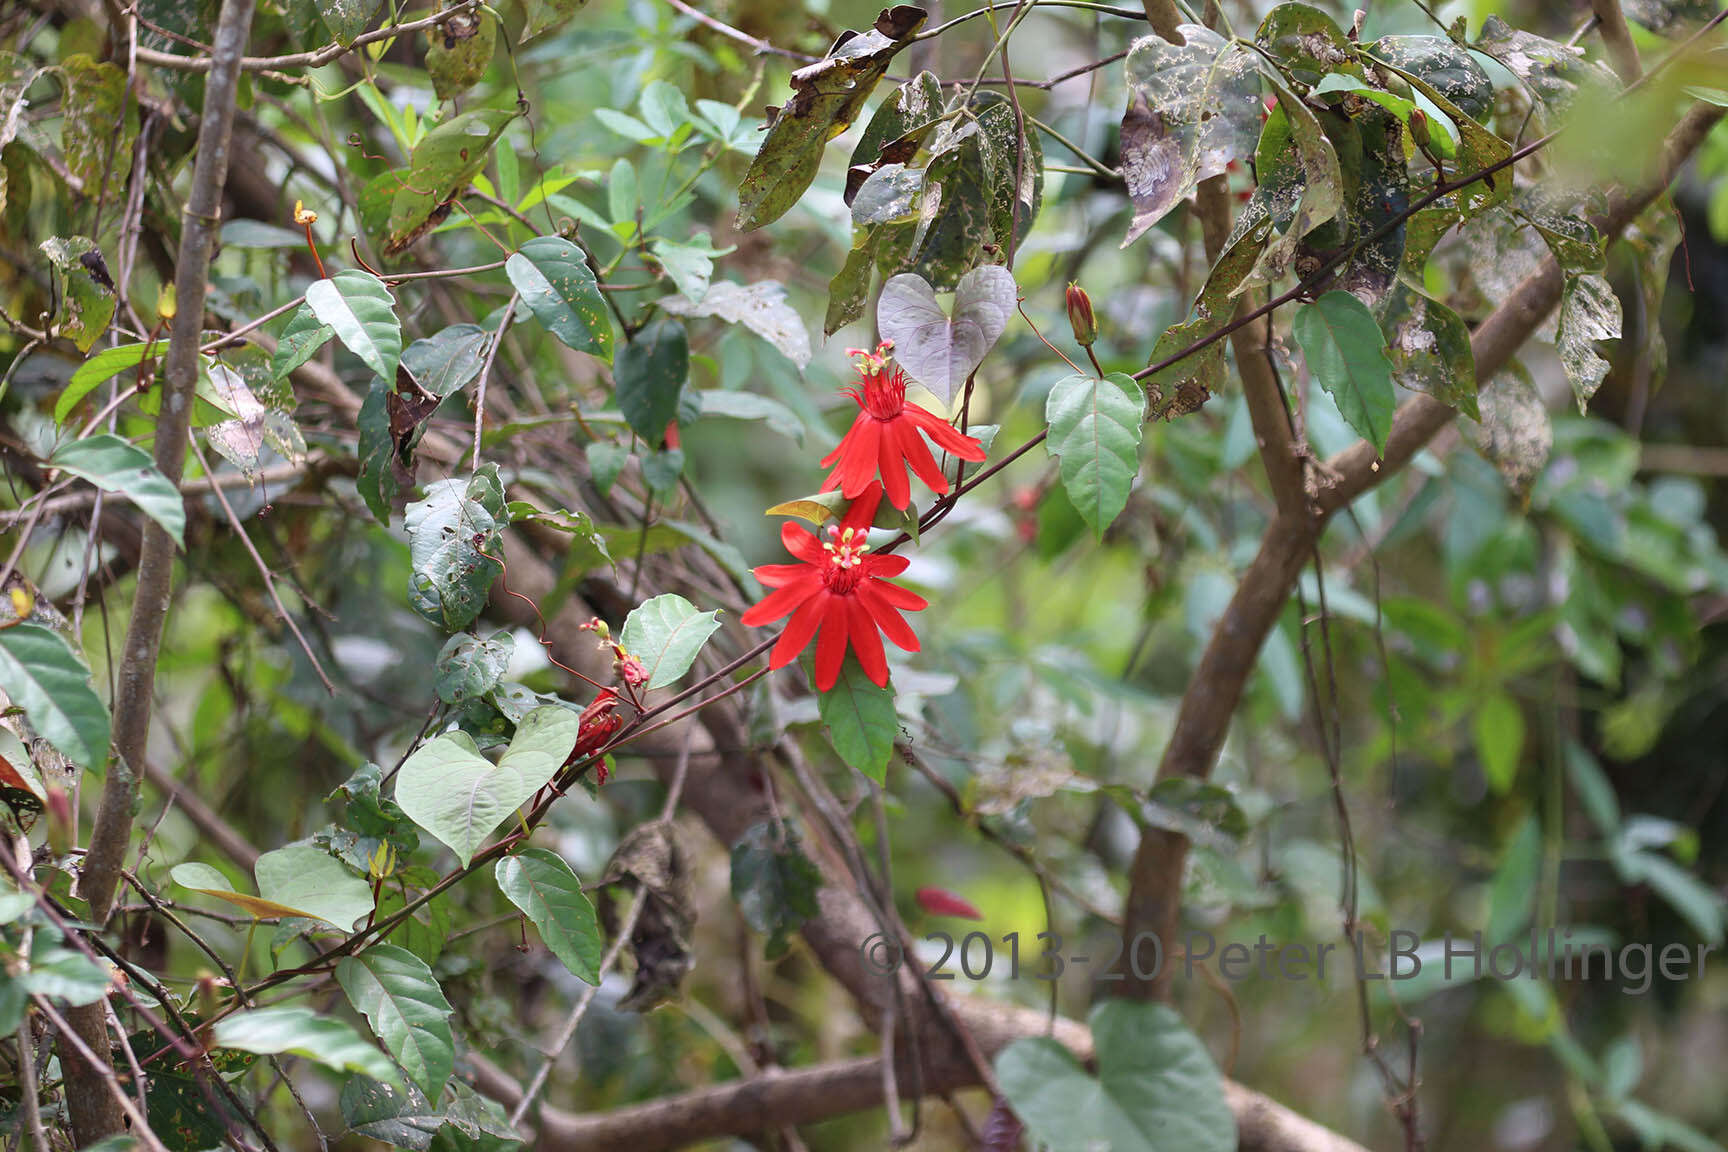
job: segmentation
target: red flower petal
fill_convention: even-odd
[[[896,554],[878,556],[871,554],[864,557],[863,562],[866,574],[872,579],[884,579],[899,576],[910,564],[909,558]]]
[[[973,462],[980,462],[987,458],[980,441],[973,437],[965,435],[937,416],[918,406],[907,405],[907,418],[928,434],[936,445],[957,458]]]
[[[877,686],[887,686],[889,671],[881,638],[871,613],[857,596],[841,598],[847,605],[850,644],[866,674]]]
[[[825,603],[832,598],[824,590],[820,590],[798,609],[775,645],[770,657],[770,667],[777,669],[790,664],[807,646],[823,620]]]
[[[920,907],[932,915],[981,921],[985,918],[977,908],[958,894],[942,888],[922,887],[916,891],[915,898]]]
[[[763,565],[753,569],[753,573],[765,587],[778,588],[810,574],[810,565],[806,563],[791,564]]]
[[[860,411],[846,433],[842,437],[839,443],[831,452],[819,461],[819,468],[830,468],[848,449],[849,444],[864,423],[871,418],[865,413]]]
[[[741,618],[743,624],[753,627],[777,621],[791,613],[823,588],[819,579],[808,566],[798,565],[804,577],[790,583],[773,592],[747,610]]]
[[[844,601],[849,598],[828,595],[825,599],[821,633],[818,639],[816,661],[816,678],[818,690],[826,692],[834,686],[844,661],[848,638],[848,624]]]
[[[880,438],[878,453],[878,467],[886,497],[893,507],[904,510],[910,502],[910,487],[906,475],[905,460],[898,438],[899,431],[910,427],[897,419],[884,425],[884,433]]]
[[[876,626],[886,639],[905,651],[916,652],[920,650],[918,638],[896,608],[881,595],[882,584],[867,583],[859,587],[857,596]]]
[[[827,562],[827,553],[818,537],[789,521],[782,525],[781,532],[782,543],[789,553],[808,564],[821,566]]]
[[[921,596],[901,586],[882,580],[872,581],[870,586],[872,591],[894,607],[903,611],[920,611],[928,607],[928,602]]]
[[[908,420],[897,424],[896,433],[902,455],[906,463],[932,491],[939,495],[948,493],[949,487],[948,481],[937,465],[915,423]]]

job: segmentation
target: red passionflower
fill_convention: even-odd
[[[919,431],[924,433],[938,446],[959,459],[978,463],[986,458],[978,440],[962,434],[932,412],[906,400],[906,379],[901,369],[887,367],[889,343],[882,344],[874,354],[854,348],[847,351],[858,358],[859,386],[845,390],[862,409],[836,449],[819,462],[821,467],[834,468],[821,489],[827,491],[839,487],[844,497],[855,500],[879,474],[888,499],[895,508],[904,510],[910,502],[910,487],[906,473],[908,467],[939,496],[950,488]]]
[[[770,655],[770,668],[787,666],[816,638],[816,684],[821,692],[835,685],[849,646],[869,678],[880,687],[888,684],[889,672],[882,641],[884,636],[902,650],[918,652],[918,638],[899,613],[926,608],[925,599],[888,581],[902,573],[910,561],[898,555],[869,556],[867,534],[882,494],[881,486],[872,481],[849,507],[839,526],[829,528],[827,542],[789,522],[782,527],[782,544],[800,563],[756,567],[755,576],[774,591],[742,615],[744,625],[759,626],[792,616]]]

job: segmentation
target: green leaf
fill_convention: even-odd
[[[1524,743],[1525,727],[1523,715],[1513,700],[1503,692],[1496,692],[1482,701],[1476,711],[1473,728],[1476,751],[1486,779],[1492,791],[1498,795],[1506,795],[1514,782]]]
[[[617,353],[613,371],[619,405],[631,429],[652,446],[660,443],[668,425],[677,415],[679,399],[689,372],[689,347],[684,325],[663,315],[645,327]]]
[[[620,633],[619,640],[623,647],[642,662],[650,677],[645,687],[650,690],[670,686],[686,673],[707,641],[720,626],[718,610],[703,612],[677,594],[663,594],[646,601],[630,613]]]
[[[1060,473],[1067,496],[1099,538],[1124,507],[1137,470],[1144,397],[1138,384],[1129,376],[1114,372],[1101,379],[1083,374],[1070,375],[1057,382],[1048,396],[1045,415],[1049,426],[1048,451],[1060,459]]]
[[[342,1089],[340,1104],[343,1121],[354,1135],[417,1152],[423,1152],[430,1147],[434,1135],[445,1122],[444,1109],[430,1104],[423,1093],[414,1085],[382,1083],[362,1076],[348,1078]]]
[[[1607,375],[1610,365],[1596,350],[1595,341],[1619,339],[1622,331],[1622,304],[1609,282],[1601,275],[1568,275],[1564,281],[1558,316],[1556,347],[1577,401],[1580,414],[1585,413],[1588,403]]]
[[[599,985],[602,940],[594,908],[582,890],[580,880],[561,857],[542,848],[527,847],[498,861],[494,871],[496,883],[505,896],[528,916],[552,952],[570,972],[590,985]]]
[[[527,18],[518,43],[525,43],[545,32],[563,25],[587,0],[525,0],[524,5]]]
[[[651,251],[679,291],[690,303],[699,304],[708,290],[712,277],[714,258],[734,251],[736,246],[716,250],[708,233],[698,232],[687,242],[656,237],[650,244]]]
[[[1604,836],[1614,836],[1621,829],[1621,815],[1618,800],[1613,786],[1594,756],[1576,741],[1568,740],[1563,748],[1566,772],[1581,806],[1589,815],[1592,822]]]
[[[349,269],[308,286],[306,304],[320,323],[327,325],[350,351],[378,376],[393,382],[402,351],[400,323],[394,312],[395,302],[388,289],[377,277],[365,271]]]
[[[279,380],[287,377],[292,371],[311,359],[324,344],[335,335],[335,329],[321,320],[309,303],[303,303],[292,316],[277,341],[277,347],[270,364],[271,374]]]
[[[107,708],[91,686],[89,670],[58,633],[36,624],[22,623],[0,631],[0,686],[15,706],[22,707],[33,729],[67,759],[87,770],[97,770],[105,764],[110,743],[110,721]]]
[[[1049,1037],[1022,1038],[998,1053],[995,1067],[1005,1097],[1032,1137],[1054,1152],[1086,1152],[1106,1148],[1114,1152],[1235,1152],[1237,1127],[1223,1092],[1222,1079],[1203,1045],[1168,1006],[1111,999],[1094,1007],[1090,1019],[1099,1072],[1096,1078],[1088,1074],[1065,1047]],[[1144,964],[1152,963],[1148,947]],[[1163,963],[1176,962],[1166,954]]]
[[[72,375],[66,388],[56,402],[54,410],[54,422],[63,425],[77,405],[92,391],[107,380],[144,362],[147,356],[154,358],[165,353],[165,345],[158,341],[123,345],[107,349],[85,361]]]
[[[814,179],[826,143],[846,130],[857,117],[891,61],[925,22],[925,12],[908,4],[885,10],[871,30],[841,40],[827,58],[791,73],[792,96],[774,115],[767,134],[740,187],[737,227],[745,233],[773,222],[795,204]]]
[[[323,921],[345,932],[374,909],[372,892],[368,882],[310,840],[301,840],[262,854],[253,868],[260,896],[271,903],[299,910],[300,914]]]
[[[492,583],[502,571],[500,524],[481,498],[488,491],[483,474],[472,480],[449,479],[427,485],[425,499],[408,504],[404,519],[412,566],[410,596],[415,611],[451,632],[468,626],[483,610]]]
[[[1426,37],[1385,37],[1370,46],[1380,52],[1373,59],[1406,80],[1418,96],[1431,101],[1442,115],[1454,124],[1461,138],[1456,157],[1456,171],[1466,173],[1485,170],[1511,157],[1512,149],[1426,79],[1398,64],[1424,67],[1432,63],[1429,74],[1445,83],[1472,108],[1491,100],[1492,93],[1484,73],[1462,49],[1429,58],[1395,44],[1389,54],[1384,46],[1391,42],[1438,39]],[[1465,215],[1475,215],[1506,200],[1512,192],[1513,180],[1509,169],[1503,169],[1458,191],[1459,204]]]
[[[426,31],[430,42],[426,55],[426,67],[438,100],[448,100],[460,95],[482,79],[494,55],[498,23],[488,12],[463,12]]]
[[[427,392],[440,398],[450,396],[478,377],[492,333],[477,325],[464,323],[448,326],[430,337],[414,341],[403,351],[401,363]]]
[[[779,401],[753,392],[717,390],[707,390],[697,393],[701,406],[701,413],[704,418],[712,416],[751,421],[761,421],[770,429],[792,440],[802,448],[806,430],[803,422],[796,413]]]
[[[435,689],[440,700],[447,704],[461,704],[484,695],[501,682],[508,667],[514,648],[514,638],[508,631],[500,631],[485,639],[460,632],[447,640],[437,657]]]
[[[1361,79],[1344,73],[1330,73],[1309,90],[1312,97],[1337,92],[1348,92],[1373,101],[1403,121],[1408,122],[1410,113],[1416,107],[1412,100],[1376,87]]]
[[[109,974],[83,954],[57,945],[37,948],[20,980],[26,993],[62,1000],[74,1007],[100,1002],[113,988]]]
[[[769,937],[768,950],[771,955],[784,950],[787,935],[818,914],[816,895],[822,884],[821,873],[801,850],[797,834],[788,823],[762,821],[752,825],[733,846],[730,855],[731,893],[747,923],[756,931]]]
[[[276,1007],[250,1010],[224,1018],[213,1026],[215,1045],[263,1055],[294,1054],[341,1073],[359,1073],[381,1081],[396,1081],[396,1070],[388,1058],[358,1036],[349,1025],[337,1019],[317,1016],[309,1007]]]
[[[471,736],[459,731],[434,738],[407,758],[398,776],[394,799],[412,821],[451,848],[465,868],[491,832],[553,778],[575,747],[580,726],[579,714],[568,708],[554,705],[536,708],[523,717],[510,744],[496,766],[481,756]]]
[[[433,1098],[439,1095],[454,1069],[454,1046],[449,1020],[452,1010],[430,969],[422,960],[402,948],[380,943],[338,962],[334,974],[352,1006],[366,1018],[374,1032],[416,1085]]]
[[[112,434],[100,433],[84,439],[62,444],[50,457],[49,464],[53,467],[86,480],[102,490],[123,495],[160,526],[179,545],[183,544],[185,512],[181,493],[156,467],[151,457],[138,447]]]
[[[587,266],[582,248],[560,237],[540,237],[527,242],[507,260],[506,271],[511,281],[539,322],[566,346],[611,360],[613,356],[613,332],[611,315],[598,288],[593,272]]]
[[[1380,452],[1384,452],[1395,405],[1390,363],[1379,324],[1371,310],[1352,293],[1334,290],[1297,310],[1293,323],[1294,336],[1303,350],[1312,377],[1335,399],[1346,422]]]
[[[1245,205],[1223,250],[1207,277],[1187,320],[1170,327],[1159,337],[1149,361],[1156,365],[1220,330],[1234,316],[1236,293],[1252,270],[1271,232],[1271,219],[1265,197],[1255,196]],[[1153,416],[1167,418],[1197,410],[1224,379],[1223,341],[1216,341],[1205,348],[1155,372],[1145,381],[1153,399],[1149,408]]]
[[[1153,226],[1204,179],[1223,173],[1229,161],[1251,155],[1260,131],[1260,68],[1256,54],[1199,25],[1182,25],[1186,44],[1178,47],[1152,35],[1137,40],[1129,52],[1126,69],[1130,106],[1121,123],[1122,170],[1135,213],[1122,245],[1126,246]]]
[[[819,714],[829,740],[842,761],[877,783],[882,783],[899,729],[893,689],[872,683],[853,653],[848,651],[834,687],[818,696]]]
[[[394,256],[405,250],[442,217],[441,207],[460,195],[472,179],[484,169],[488,155],[516,113],[499,109],[481,109],[460,114],[429,132],[413,149],[409,173],[400,179],[391,198],[384,254]]]
[[[214,897],[244,910],[258,919],[293,917],[311,919],[319,919],[306,910],[236,891],[225,876],[212,866],[189,861],[176,866],[169,872],[174,882],[190,890]]]

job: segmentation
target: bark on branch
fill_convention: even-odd
[[[184,208],[175,279],[177,308],[165,361],[163,395],[155,432],[154,464],[172,484],[181,482],[188,445],[210,258],[217,238],[240,71],[255,7],[254,0],[224,0],[214,43],[188,200]],[[153,520],[145,523],[136,591],[117,679],[113,732],[115,755],[109,766],[79,885],[94,923],[105,923],[112,907],[132,829],[133,811],[149,733],[155,675],[170,597],[175,543]],[[70,1116],[77,1144],[83,1146],[124,1130],[125,1118],[107,1085],[114,1073],[105,1063],[90,1065],[68,1044],[61,1047]],[[69,1011],[70,1022],[88,1050],[104,1062],[109,1051],[104,1001]]]
[[[1205,778],[1210,774],[1258,654],[1332,514],[1400,470],[1456,415],[1455,410],[1426,396],[1417,396],[1399,407],[1383,457],[1363,441],[1328,462],[1334,481],[1319,492],[1312,508],[1291,515],[1280,508],[1217,626],[1185,693],[1158,773],[1160,780],[1178,777]],[[1176,937],[1187,840],[1174,833],[1150,828],[1142,837],[1132,866],[1123,927],[1125,943],[1150,932],[1168,941]],[[1503,368],[1559,300],[1563,274],[1551,259],[1517,287],[1471,335],[1478,378],[1486,381]],[[1666,190],[1681,166],[1725,113],[1725,109],[1700,102],[1687,112],[1668,135],[1650,181],[1637,190],[1617,192],[1595,224],[1610,241]],[[1127,980],[1125,992],[1146,998],[1167,998],[1170,975],[1167,970],[1151,981]]]

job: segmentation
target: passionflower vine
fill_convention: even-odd
[[[911,653],[919,650],[919,641],[900,613],[925,609],[926,599],[888,581],[903,572],[910,561],[898,555],[870,555],[867,535],[883,490],[872,480],[849,507],[839,526],[828,527],[826,541],[789,522],[782,527],[782,544],[800,563],[761,566],[753,570],[760,581],[774,591],[742,615],[744,625],[759,626],[792,617],[770,654],[770,668],[786,667],[816,639],[816,687],[827,692],[836,683],[849,646],[868,677],[881,687],[890,679],[882,638]]]
[[[860,384],[845,391],[862,409],[836,449],[820,461],[820,467],[834,468],[822,487],[824,492],[838,487],[845,498],[855,500],[878,475],[891,505],[904,511],[910,500],[910,487],[906,473],[908,467],[939,496],[949,491],[948,481],[937,465],[920,432],[951,455],[973,463],[986,459],[979,440],[962,434],[932,412],[906,400],[906,379],[902,369],[887,366],[891,343],[882,343],[874,353],[850,348],[847,354],[855,356]]]

